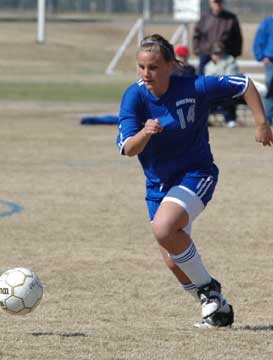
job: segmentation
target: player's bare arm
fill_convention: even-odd
[[[127,156],[134,156],[141,153],[142,152],[149,141],[152,135],[162,132],[163,128],[161,127],[158,119],[148,119],[145,124],[144,128],[141,130],[127,141],[124,148],[124,151]]]
[[[261,143],[265,146],[271,146],[273,143],[273,138],[272,131],[266,119],[264,110],[262,102],[259,94],[256,88],[251,79],[249,79],[249,83],[248,88],[244,95],[244,98],[251,110],[253,115],[256,126],[255,138],[257,142]]]

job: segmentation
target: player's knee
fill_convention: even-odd
[[[152,227],[153,233],[159,244],[165,248],[167,244],[172,237],[172,231],[173,231],[170,225],[168,222],[160,220],[155,219],[153,223],[152,222]]]

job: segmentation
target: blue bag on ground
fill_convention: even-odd
[[[81,118],[81,124],[84,125],[89,125],[106,124],[110,124],[108,125],[117,124],[118,122],[118,116],[116,115],[108,115],[90,116],[86,115]]]

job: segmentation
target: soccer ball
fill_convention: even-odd
[[[24,268],[14,268],[4,272],[0,277],[0,307],[4,310],[11,314],[24,315],[31,312],[40,302],[43,294],[43,288],[41,283],[38,277],[35,273],[28,269]]]

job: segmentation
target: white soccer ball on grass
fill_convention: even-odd
[[[42,298],[43,294],[43,287],[39,278],[36,273],[28,269],[24,268],[14,268],[4,272],[0,277],[0,307],[4,310],[11,314],[24,315],[34,310],[40,302]]]

